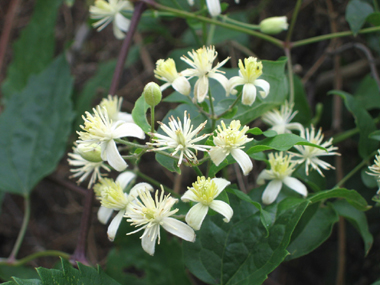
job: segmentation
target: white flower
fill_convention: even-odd
[[[208,9],[209,12],[212,17],[215,17],[221,14],[221,7],[220,0],[206,0],[206,2]]]
[[[192,201],[197,202],[189,211],[186,216],[185,220],[193,229],[198,230],[200,229],[203,221],[208,212],[209,207],[210,208],[224,216],[224,222],[228,223],[233,215],[233,209],[226,203],[224,201],[216,200],[214,199],[231,183],[223,178],[214,178],[210,180],[210,178],[206,179],[203,175],[202,177],[197,177],[197,181],[192,184],[192,188],[188,187],[188,189],[181,198],[182,201],[187,202]]]
[[[259,175],[256,182],[260,185],[265,183],[265,180],[271,180],[268,184],[264,191],[262,196],[262,200],[264,204],[269,204],[273,203],[276,199],[282,187],[283,183],[295,191],[306,197],[307,195],[307,190],[304,184],[302,184],[297,178],[290,177],[293,173],[296,162],[291,162],[291,156],[285,155],[281,152],[274,155],[271,153],[267,156],[269,156],[270,170],[263,170]]]
[[[252,140],[252,138],[249,139],[245,134],[248,130],[248,126],[244,126],[241,131],[240,129],[241,125],[239,120],[233,120],[227,128],[223,121],[221,122],[222,128],[219,124],[217,131],[217,136],[213,138],[215,146],[209,152],[212,161],[217,167],[230,153],[233,157],[238,163],[242,170],[244,175],[247,175],[251,171],[253,166],[250,157],[242,150],[244,147],[243,145]]]
[[[254,57],[244,58],[244,66],[242,60],[239,60],[239,76],[232,77],[229,81],[230,92],[235,94],[234,87],[240,85],[244,85],[243,87],[242,104],[251,106],[256,99],[257,91],[256,86],[262,89],[259,93],[263,99],[268,95],[270,90],[270,86],[268,82],[262,79],[257,79],[262,73],[263,64],[257,61],[257,58]]]
[[[84,122],[84,126],[80,126],[85,132],[78,132],[79,136],[77,143],[82,143],[90,145],[93,144],[98,144],[101,148],[101,157],[104,161],[108,161],[109,164],[118,171],[123,171],[127,166],[127,164],[120,154],[115,143],[114,139],[125,137],[134,137],[144,139],[145,137],[145,133],[140,127],[133,123],[127,123],[123,121],[119,121],[113,122],[108,116],[107,109],[99,107],[93,109],[94,115],[93,115],[86,111],[86,117],[83,115]]]
[[[118,211],[118,214],[113,219],[108,227],[107,234],[110,241],[113,241],[115,237],[120,224],[123,217],[131,205],[131,202],[134,201],[138,194],[138,191],[153,191],[152,186],[146,183],[138,183],[131,189],[129,195],[123,191],[125,188],[135,176],[132,172],[125,172],[120,174],[116,180],[116,182],[111,179],[102,179],[99,183],[94,186],[94,190],[98,199],[101,201],[101,205],[98,212],[98,218],[101,223],[106,224],[114,211]]]
[[[198,79],[194,87],[194,101],[203,102],[208,92],[209,88],[209,78],[212,78],[218,81],[223,87],[226,91],[226,95],[229,95],[228,80],[224,75],[220,74],[225,72],[217,70],[222,66],[228,61],[229,57],[220,63],[218,63],[213,69],[212,67],[213,63],[217,56],[217,53],[214,46],[206,47],[204,46],[196,51],[188,52],[189,57],[183,56],[180,58],[192,67],[181,72],[182,75],[190,77],[189,79],[195,76],[199,78]]]
[[[291,130],[299,130],[301,134],[305,131],[303,127],[300,123],[290,123],[291,121],[298,112],[298,111],[293,112],[293,104],[289,104],[287,100],[281,107],[280,110],[276,109],[267,112],[262,116],[262,120],[266,123],[272,126],[270,129],[275,131],[279,134],[291,133]]]
[[[378,150],[379,155],[376,155],[375,158],[374,163],[373,165],[368,167],[370,171],[366,173],[372,176],[375,176],[377,181],[380,182],[380,150]],[[380,192],[380,189],[379,190]]]
[[[142,247],[149,255],[154,255],[156,240],[158,236],[158,245],[160,242],[160,226],[170,233],[190,242],[195,242],[195,234],[193,229],[184,223],[175,219],[170,217],[178,211],[179,209],[171,210],[172,206],[179,200],[169,196],[171,195],[164,196],[164,192],[162,189],[160,197],[158,189],[155,194],[155,199],[154,201],[149,192],[145,191],[140,191],[139,196],[133,204],[129,211],[126,213],[127,221],[139,228],[135,231],[128,233],[128,235],[144,230],[144,234],[140,237],[142,240]]]
[[[69,171],[75,173],[69,178],[76,177],[80,177],[77,182],[78,184],[84,181],[87,177],[91,175],[91,177],[87,188],[91,188],[91,187],[96,180],[100,180],[102,177],[100,170],[102,168],[109,172],[110,169],[101,159],[97,161],[91,161],[84,158],[77,149],[83,146],[80,144],[77,146],[73,147],[73,153],[68,153],[69,158],[68,160],[69,164],[73,166],[79,168],[71,169]],[[91,145],[90,148],[91,150]]]
[[[309,146],[305,146],[297,145],[293,146],[301,153],[291,153],[295,156],[300,158],[296,162],[300,164],[305,162],[305,169],[307,176],[309,173],[309,164],[314,169],[318,171],[321,176],[324,176],[320,168],[319,167],[326,170],[331,169],[336,169],[331,165],[317,157],[322,156],[341,155],[333,150],[339,149],[336,147],[332,146],[332,138],[329,140],[322,143],[324,137],[322,133],[321,127],[316,135],[314,126],[311,126],[310,130],[306,128],[306,138],[304,133],[301,133],[301,136],[311,143],[324,147],[327,151],[315,147]]]
[[[176,67],[174,60],[170,58],[166,60],[160,59],[156,62],[156,68],[154,71],[155,77],[159,79],[168,82],[161,86],[161,91],[165,90],[167,87],[171,86],[178,92],[186,96],[190,94],[191,88],[190,84],[186,78],[178,73]]]
[[[92,25],[100,31],[111,22],[113,22],[113,31],[116,38],[121,39],[125,36],[124,32],[128,30],[130,24],[130,20],[126,18],[122,15],[122,12],[133,11],[133,6],[130,1],[122,0],[108,0],[108,2],[104,0],[96,0],[94,5],[90,7],[90,15],[91,19],[99,20]]]
[[[150,133],[151,136],[155,136],[152,138],[153,143],[146,143],[153,146],[158,147],[152,150],[153,151],[169,149],[174,149],[172,154],[173,156],[178,152],[180,152],[178,166],[182,163],[183,157],[190,161],[196,164],[197,160],[196,154],[190,149],[197,151],[206,151],[210,146],[203,145],[199,145],[195,144],[209,136],[211,134],[204,134],[198,137],[195,137],[204,127],[207,123],[207,121],[201,124],[193,131],[193,125],[191,124],[190,115],[189,116],[185,110],[184,115],[184,121],[183,125],[179,118],[177,118],[178,122],[177,122],[172,115],[169,119],[168,126],[160,122],[161,128],[167,135],[167,136],[157,133]]]
[[[130,123],[134,123],[134,121],[131,114],[129,114],[125,112],[120,112],[123,99],[124,98],[120,97],[108,95],[108,97],[107,98],[103,98],[100,104],[99,104],[102,109],[103,107],[107,110],[108,118],[114,122],[121,120],[122,121]]]

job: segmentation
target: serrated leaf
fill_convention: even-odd
[[[363,239],[365,250],[365,255],[367,255],[373,243],[373,236],[369,231],[367,219],[364,213],[356,209],[345,200],[336,200],[332,205],[339,215],[343,217],[349,221],[359,233]]]
[[[348,190],[344,188],[335,188],[335,189],[323,191],[311,195],[307,198],[313,203],[318,202],[322,200],[333,198],[341,198],[345,199],[349,203],[357,209],[361,211],[366,211],[370,209],[372,207],[367,204],[367,202],[357,191],[353,190]]]
[[[37,279],[22,279],[15,277],[12,278],[14,283],[9,283],[9,284],[26,285],[40,285],[42,284],[41,280]]]
[[[69,67],[64,57],[60,56],[38,75],[31,77],[23,91],[11,97],[5,110],[0,117],[0,158],[0,190],[23,195],[27,195],[41,179],[53,171],[64,153],[73,117],[71,100],[72,80]]]
[[[194,243],[184,243],[184,250],[185,262],[190,271],[201,280],[210,284],[262,284],[268,275],[272,271],[281,263],[288,253],[286,249],[289,243],[291,235],[296,225],[307,206],[309,202],[301,199],[296,202],[294,198],[287,198],[275,205],[270,205],[275,208],[275,223],[269,227],[269,237],[265,239],[266,231],[261,223],[260,212],[253,205],[230,195],[231,206],[234,210],[234,215],[230,223],[224,223],[220,217],[206,217]]]
[[[135,102],[135,105],[132,111],[132,116],[134,121],[138,126],[142,128],[145,133],[147,133],[151,131],[151,127],[147,120],[146,115],[147,111],[150,106],[145,102],[145,98],[142,94],[139,99]]]
[[[14,94],[22,90],[27,84],[29,77],[33,74],[37,74],[45,69],[52,60],[53,58],[55,46],[55,26],[58,8],[59,8],[63,0],[37,0],[32,17],[26,28],[22,31],[20,36],[17,41],[13,44],[13,59],[7,71],[7,77],[2,85],[2,91],[5,98],[8,99]]]
[[[49,269],[41,267],[36,269],[40,277],[43,284],[80,284],[103,285],[105,284],[110,285],[121,285],[103,272],[99,267],[96,270],[95,268],[86,266],[78,262],[78,269],[74,269],[69,262],[61,258],[62,270],[53,269]]]
[[[360,156],[364,159],[374,151],[378,148],[378,142],[368,139],[369,135],[376,130],[376,126],[371,116],[361,104],[358,100],[357,100],[351,95],[345,92],[341,91],[334,90],[329,92],[329,94],[333,94],[341,96],[344,100],[347,109],[352,113],[355,118],[355,123],[358,128],[360,133],[359,146],[359,152]]]
[[[371,5],[370,5],[366,2],[358,0],[351,0],[348,4],[346,8],[346,19],[349,24],[352,31],[354,35],[358,35],[357,34],[365,22],[367,16],[373,13],[373,9]]]
[[[314,205],[309,206],[303,215],[292,235],[292,240],[287,249],[290,254],[286,259],[287,260],[298,258],[311,252],[321,245],[325,241],[326,241],[331,234],[334,224],[339,221],[339,217],[334,209],[331,205],[327,205],[322,208],[319,203]]]
[[[304,145],[316,147],[323,150],[327,150],[319,145],[313,144],[309,142],[305,139],[301,137],[294,134],[281,134],[274,137],[271,137],[254,143],[255,145],[248,149],[247,154],[250,154],[267,150],[274,149],[278,151],[284,151],[288,150],[295,145]]]

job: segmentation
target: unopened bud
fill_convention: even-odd
[[[287,30],[288,28],[287,17],[285,16],[281,16],[283,17],[272,17],[265,19],[264,20],[260,22],[260,29],[262,33],[269,34],[277,34],[284,30]]]
[[[95,144],[88,145],[84,144],[79,144],[77,147],[77,152],[86,160],[92,162],[100,162],[102,161],[101,154],[101,148],[99,145]]]
[[[161,90],[158,84],[157,84],[153,82],[149,82],[145,87],[143,93],[143,95],[147,104],[152,107],[153,107],[160,103],[162,96]]]

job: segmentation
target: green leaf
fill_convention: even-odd
[[[62,270],[53,269],[49,269],[41,267],[36,269],[41,278],[42,284],[80,284],[103,285],[105,284],[110,285],[118,285],[120,284],[110,277],[103,272],[99,267],[96,270],[95,268],[86,266],[77,262],[79,270],[75,269],[71,266],[69,262],[61,258]]]
[[[224,223],[220,215],[205,218],[201,229],[197,234],[196,243],[183,243],[185,262],[190,271],[197,277],[208,284],[262,284],[269,273],[275,269],[284,259],[288,254],[286,249],[289,243],[291,235],[296,225],[307,206],[309,202],[302,199],[287,198],[277,204],[271,205],[275,214],[275,221],[269,228],[269,237],[266,239],[266,231],[261,222],[260,213],[255,206],[230,194],[231,205],[234,210],[234,215],[230,223]]]
[[[348,203],[349,203],[357,209],[361,211],[365,211],[370,209],[372,207],[367,204],[367,202],[357,191],[353,190],[348,190],[344,188],[335,188],[337,189],[328,190],[313,194],[308,197],[308,201],[309,200],[313,203],[321,201],[326,199],[333,198],[341,198],[346,199]]]
[[[7,77],[2,85],[2,91],[5,98],[8,99],[15,93],[21,91],[27,84],[29,77],[33,74],[37,74],[44,70],[52,60],[53,58],[55,47],[55,26],[58,8],[59,8],[63,0],[37,0],[35,6],[33,15],[29,24],[23,30],[19,38],[13,45],[13,59],[7,71]]]
[[[298,111],[296,115],[293,120],[294,121],[298,122],[305,126],[309,125],[311,121],[312,117],[312,113],[309,105],[307,100],[307,96],[303,85],[301,80],[298,76],[294,76],[294,89],[295,95],[294,106],[294,110]]]
[[[373,243],[373,236],[369,231],[367,219],[364,213],[356,209],[345,200],[338,200],[332,203],[334,208],[340,216],[342,216],[348,220],[360,234],[364,242],[365,251],[365,255],[367,255]]]
[[[296,170],[295,177],[299,178],[309,186],[315,192],[319,192],[326,189],[326,178],[322,176],[316,171],[310,171],[308,176],[306,173],[305,169],[304,164]]]
[[[154,256],[150,256],[142,249],[140,236],[143,234],[141,232],[126,237],[126,233],[136,230],[135,228],[128,226],[126,221],[118,231],[118,236],[122,237],[122,241],[118,240],[120,245],[111,250],[107,258],[107,266],[106,273],[113,278],[122,284],[145,285],[162,285],[160,284],[175,285],[179,284],[190,285],[189,278],[186,273],[183,259],[181,242],[176,238],[168,238],[165,231],[161,228],[161,239],[160,244],[155,246],[155,252]]]
[[[17,278],[26,279],[34,279],[39,277],[37,273],[33,268],[25,266],[16,266],[0,265],[0,276],[1,280],[7,281],[11,281],[11,277],[16,276]]]
[[[71,99],[72,79],[70,75],[70,69],[64,57],[60,56],[45,70],[38,75],[31,77],[23,91],[11,97],[5,110],[0,117],[0,158],[0,190],[25,195],[29,193],[41,179],[53,171],[64,153],[73,117]]]
[[[258,127],[254,127],[254,128],[248,130],[246,133],[249,133],[255,135],[263,135],[267,137],[273,137],[277,135],[277,132],[273,130],[269,130],[264,132],[259,128]]]
[[[380,141],[380,130],[377,130],[369,134],[369,138],[375,140]]]
[[[256,141],[254,146],[248,149],[247,154],[250,154],[263,151],[265,150],[269,150],[274,149],[280,151],[284,151],[288,150],[295,145],[304,145],[316,147],[320,149],[325,150],[326,149],[318,145],[310,143],[305,139],[298,136],[294,134],[281,134],[274,137],[271,137],[260,141]]]
[[[359,153],[362,158],[365,159],[374,151],[378,148],[378,142],[368,139],[369,135],[376,130],[376,126],[373,121],[371,116],[360,103],[360,102],[351,95],[345,92],[333,90],[328,93],[333,94],[341,96],[344,100],[347,109],[352,113],[355,118],[355,123],[358,128],[360,133],[359,146]]]
[[[21,279],[16,277],[12,277],[12,280],[1,284],[5,285],[3,284],[8,285],[42,285],[41,280],[37,279]]]
[[[240,199],[247,202],[252,204],[254,206],[260,211],[260,217],[262,224],[267,232],[267,235],[269,235],[269,232],[268,227],[273,223],[271,214],[263,209],[260,203],[253,201],[248,195],[237,189],[229,188],[227,188],[226,191],[227,191],[234,194]]]
[[[361,178],[364,185],[369,188],[374,188],[378,187],[378,185],[377,181],[375,177],[368,174],[367,173],[368,169],[362,169],[361,172]]]
[[[155,158],[156,160],[159,164],[167,169],[172,172],[176,172],[181,175],[181,171],[179,167],[178,166],[178,160],[174,158],[158,153],[156,153]]]
[[[372,6],[367,3],[363,1],[357,0],[351,0],[347,6],[346,9],[346,19],[349,24],[352,31],[355,36],[361,28],[365,22],[367,16],[374,12]]]
[[[287,250],[289,251],[290,255],[285,259],[288,260],[298,258],[311,252],[321,245],[325,241],[326,241],[331,234],[334,224],[339,221],[339,217],[334,209],[330,204],[322,207],[320,203],[316,203],[316,204],[309,206],[303,215],[292,235],[292,239]]]
[[[371,75],[367,75],[360,83],[354,95],[355,99],[357,99],[362,105],[366,110],[379,109],[380,109],[380,95],[379,88],[376,82],[372,77]]]
[[[142,94],[139,99],[135,102],[135,105],[132,111],[132,116],[135,123],[143,129],[145,133],[147,133],[151,131],[151,127],[147,120],[146,115],[147,111],[150,106],[145,102],[145,98]]]
[[[366,20],[369,24],[370,23],[375,26],[380,26],[380,14],[379,12],[375,12],[367,16]]]

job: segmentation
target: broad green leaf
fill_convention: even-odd
[[[361,178],[364,185],[369,188],[374,188],[378,187],[378,185],[377,181],[375,177],[370,175],[367,173],[368,169],[368,168],[366,169],[362,169],[361,172]]]
[[[144,130],[145,134],[151,131],[151,127],[147,120],[146,114],[149,107],[150,106],[146,103],[143,95],[141,95],[139,99],[135,102],[135,105],[132,111],[132,116],[135,123]]]
[[[269,273],[275,269],[284,259],[288,255],[287,248],[293,231],[309,202],[302,199],[287,198],[277,204],[271,205],[275,214],[275,221],[269,228],[269,237],[266,238],[266,231],[261,222],[260,213],[255,206],[230,194],[231,205],[234,210],[234,215],[230,223],[224,223],[220,215],[205,218],[201,229],[197,234],[196,243],[183,243],[185,262],[190,271],[197,277],[208,284],[262,284]]]
[[[36,269],[40,277],[43,284],[80,284],[103,285],[105,284],[110,285],[118,285],[120,284],[110,277],[103,272],[99,267],[96,270],[95,268],[86,266],[78,262],[78,269],[74,269],[69,262],[61,258],[62,266],[62,270],[53,269],[49,269],[41,267]]]
[[[329,204],[325,206],[321,207],[320,203],[316,203],[316,204],[309,206],[306,210],[293,233],[291,241],[287,249],[290,254],[286,259],[289,260],[294,259],[307,254],[319,247],[331,234],[334,224],[339,221],[339,217],[333,207]]]
[[[41,280],[37,279],[23,279],[15,277],[12,277],[12,280],[1,284],[5,285],[3,284],[8,285],[42,285],[42,284]]]
[[[257,127],[255,127],[251,129],[246,132],[247,133],[249,133],[255,135],[263,135],[267,137],[273,137],[277,135],[277,132],[273,130],[269,130],[264,132],[259,128]]]
[[[0,158],[0,190],[17,194],[27,195],[42,178],[53,171],[64,153],[73,117],[71,98],[72,80],[69,67],[64,57],[60,56],[41,73],[30,78],[26,87],[19,93],[11,97],[4,111],[0,117]]]
[[[316,171],[312,169],[309,171],[309,175],[307,175],[305,170],[304,163],[296,170],[295,175],[295,177],[299,178],[304,182],[315,192],[319,192],[325,189],[326,189],[326,178],[322,176]]]
[[[181,171],[179,167],[178,166],[178,159],[172,158],[162,154],[158,153],[156,153],[155,158],[156,160],[159,164],[167,169],[172,172],[176,172],[181,175]]]
[[[372,77],[371,75],[367,75],[360,83],[354,95],[355,99],[356,99],[361,102],[361,103],[365,109],[369,110],[376,109],[380,109],[380,95],[379,88],[376,82]]]
[[[90,79],[86,83],[83,89],[74,99],[74,107],[76,114],[76,119],[74,123],[75,128],[79,130],[79,126],[83,123],[82,115],[84,115],[85,111],[91,111],[91,107],[93,106],[93,100],[97,95],[102,94],[102,97],[107,96],[108,92],[116,65],[115,59],[110,61],[99,64],[98,69],[95,75]]]
[[[262,224],[266,230],[267,232],[268,235],[269,233],[268,227],[273,223],[272,218],[269,212],[265,211],[262,207],[260,203],[253,201],[248,195],[237,189],[229,188],[227,188],[226,191],[227,191],[236,195],[236,196],[242,200],[252,204],[253,205],[260,211],[260,217]]]
[[[366,20],[369,24],[370,23],[375,26],[380,26],[380,14],[379,12],[375,12],[367,16]]]
[[[305,126],[309,125],[311,121],[312,117],[312,113],[309,105],[307,100],[307,96],[303,85],[301,80],[298,76],[294,76],[294,89],[295,95],[294,106],[293,110],[298,112],[292,121],[298,122]]]
[[[253,146],[247,150],[247,154],[250,154],[263,151],[266,150],[274,149],[280,151],[284,151],[288,150],[295,145],[304,145],[316,147],[320,149],[325,150],[324,148],[318,145],[310,143],[305,139],[298,136],[294,134],[281,134],[274,137],[270,137],[260,141],[256,141],[254,146]]]
[[[351,205],[345,200],[336,200],[332,205],[339,215],[347,219],[355,228],[361,236],[364,242],[365,251],[365,255],[367,255],[373,243],[373,236],[369,231],[367,219],[364,213],[358,210]]]
[[[377,130],[369,134],[369,138],[375,140],[380,141],[380,130]]]
[[[359,0],[351,0],[348,4],[346,8],[346,19],[349,24],[351,29],[355,36],[361,28],[365,22],[367,16],[373,13],[373,9],[371,5],[370,5],[366,2]]]
[[[333,90],[328,93],[333,94],[341,96],[344,100],[346,107],[353,115],[355,119],[355,123],[358,128],[360,133],[359,146],[359,152],[360,156],[364,159],[374,151],[378,148],[378,142],[368,139],[369,135],[376,130],[376,126],[370,114],[366,110],[360,102],[351,95],[345,92]]]
[[[34,279],[38,278],[38,275],[34,268],[29,267],[25,266],[16,266],[0,265],[0,279],[6,281],[11,281],[11,277],[15,276],[15,277],[23,279]]]
[[[380,280],[377,281],[371,284],[372,285],[380,285]]]
[[[353,190],[348,190],[344,188],[335,188],[335,189],[323,191],[311,195],[307,198],[313,203],[318,202],[326,199],[335,198],[341,198],[346,199],[348,203],[355,207],[357,209],[361,211],[365,211],[371,208],[372,207],[367,204],[367,202],[357,191]]]
[[[8,99],[15,93],[20,92],[27,84],[29,77],[33,74],[37,74],[44,70],[53,59],[55,44],[55,26],[58,8],[59,8],[63,0],[38,0],[36,2],[32,18],[27,27],[23,29],[19,38],[13,45],[13,59],[7,71],[7,77],[2,85],[2,92],[5,98]]]

